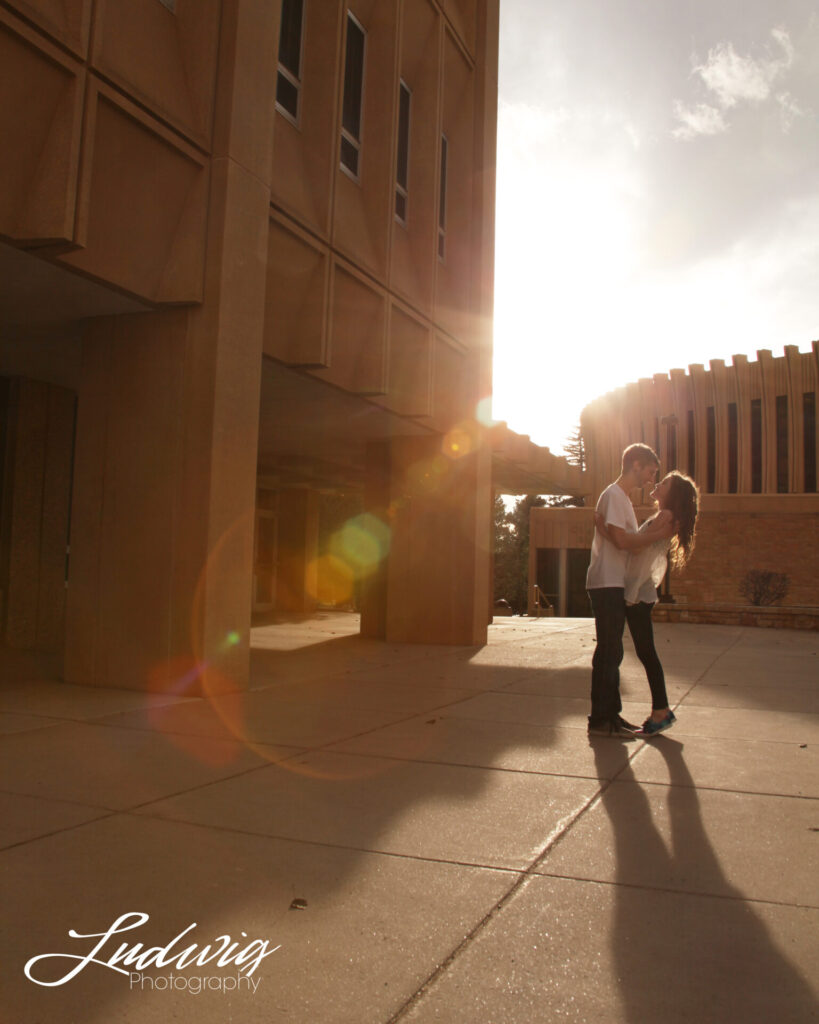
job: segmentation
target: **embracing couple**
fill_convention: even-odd
[[[656,482],[660,462],[654,450],[645,444],[632,444],[623,452],[621,475],[600,495],[595,512],[595,531],[586,585],[592,604],[596,629],[596,646],[592,663],[591,710],[588,721],[589,736],[603,735],[626,739],[656,735],[674,725],[675,715],[668,706],[663,669],[655,650],[651,614],[670,554],[672,564],[681,568],[693,551],[699,496],[695,482],[674,470],[657,483],[650,495],[658,507],[656,514],[638,527],[629,492]],[[646,670],[652,698],[652,712],[641,727],[628,722],[620,715],[619,667],[623,657],[623,631],[627,621],[637,655]]]

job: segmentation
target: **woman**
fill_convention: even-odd
[[[596,528],[617,546],[630,552],[625,578],[626,617],[638,657],[646,670],[652,698],[652,711],[637,735],[652,736],[671,727],[676,719],[668,704],[663,670],[654,645],[651,611],[657,600],[657,590],[665,574],[669,553],[672,566],[681,568],[693,552],[695,531],[699,502],[699,492],[693,479],[673,470],[652,491],[651,496],[659,506],[657,514],[644,522],[637,533],[620,534],[617,539],[609,533],[601,516],[595,515]]]

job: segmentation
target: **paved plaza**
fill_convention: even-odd
[[[208,700],[71,686],[58,682],[50,663],[4,652],[0,696],[3,1021],[12,1024],[164,1024],[173,1020],[201,1024],[550,1024],[554,1022],[764,1024],[816,1020],[819,976],[819,634],[723,626],[659,625],[656,639],[679,723],[651,741],[588,740],[586,725],[593,623],[586,619],[496,619],[485,648],[402,646],[361,639],[354,615],[325,614],[307,622],[264,625],[253,630],[252,691]],[[622,678],[625,718],[642,721],[649,709],[645,679],[628,640]]]

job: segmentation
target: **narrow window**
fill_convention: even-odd
[[[788,453],[788,415],[787,396],[780,395],[776,397],[776,454],[777,476],[777,493],[788,493],[789,476]]]
[[[707,493],[715,493],[716,471],[716,449],[715,410],[713,406],[709,406],[706,410],[707,419],[706,428],[707,470]]]
[[[762,489],[762,420],[761,399],[751,399],[751,421],[750,425],[751,443],[751,493],[761,493]]]
[[[298,121],[301,78],[303,19],[303,0],[283,0],[281,14],[276,100],[277,109],[295,123]]]
[[[655,417],[654,422],[654,449],[659,457],[660,451],[660,433],[659,418]]]
[[[352,14],[348,11],[342,115],[342,131],[340,155],[341,168],[357,181],[359,178],[359,172],[361,141],[365,40],[365,31]]]
[[[407,222],[408,187],[409,151],[410,135],[410,113],[411,91],[402,79],[399,88],[398,142],[396,167],[395,208],[395,216],[405,226]]]
[[[695,431],[694,414],[693,410],[687,410],[687,426],[688,456],[687,473],[693,479],[695,479]]]
[[[803,393],[803,439],[804,461],[804,492],[815,493],[817,488],[816,439],[816,396],[814,392]]]
[[[446,214],[447,182],[448,141],[446,135],[442,135],[441,140],[440,174],[439,199],[438,258],[443,260],[445,256]]]
[[[667,467],[669,471],[677,469],[677,448],[676,425],[670,422],[666,424]]]
[[[728,493],[737,493],[738,485],[738,426],[737,407],[736,403],[729,403],[727,408],[728,416]]]

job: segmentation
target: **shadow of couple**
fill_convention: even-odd
[[[796,951],[800,938],[810,934],[810,908],[778,904],[766,899],[753,903],[727,878],[704,827],[697,791],[683,755],[683,743],[665,737],[652,743],[651,750],[666,761],[669,779],[666,807],[649,801],[645,786],[637,783],[626,748],[622,750],[622,769],[602,792],[601,802],[613,828],[616,860],[616,876],[612,952],[623,1018],[635,1024],[681,1021],[754,1024],[804,1022],[817,1017],[817,1002],[810,985],[785,950],[788,945]],[[748,844],[755,843],[754,820],[747,821]]]

